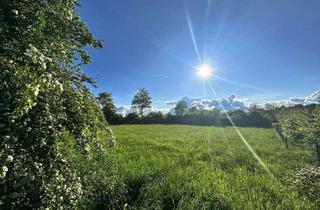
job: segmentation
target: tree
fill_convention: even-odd
[[[238,126],[248,126],[249,124],[247,114],[242,110],[235,110],[237,111],[233,111],[229,113],[230,116],[234,123]]]
[[[318,105],[311,110],[307,109],[297,108],[297,107],[289,109],[282,110],[282,111],[278,116],[279,122],[279,126],[281,126],[281,130],[283,134],[283,136],[295,144],[304,144],[312,146],[314,150],[318,163],[320,163],[320,106]]]
[[[113,124],[116,117],[116,108],[113,102],[112,95],[111,93],[105,92],[101,92],[97,98],[97,99],[101,106],[106,120],[111,124]]]
[[[281,126],[280,127],[279,123],[273,123],[273,127],[274,127],[277,133],[285,145],[287,150],[288,148],[288,143],[287,136],[286,138],[283,134],[283,130]]]
[[[272,125],[271,119],[270,119],[262,113],[256,110],[250,110],[248,114],[248,118],[250,126],[257,127],[269,128],[273,126]]]
[[[2,0],[0,6],[0,129],[0,209],[77,209],[79,204],[88,196],[87,179],[81,175],[73,168],[69,158],[62,148],[69,141],[75,142],[73,148],[83,156],[93,155],[90,150],[99,151],[104,154],[103,150],[98,149],[105,140],[99,137],[104,136],[113,141],[111,130],[106,128],[103,115],[93,95],[86,85],[94,85],[94,81],[81,70],[82,65],[90,63],[90,57],[86,51],[87,46],[98,48],[103,46],[100,41],[95,40],[77,13],[77,0],[57,0],[53,1],[33,0],[24,1],[12,0]],[[102,131],[106,135],[98,135]],[[107,156],[101,154],[101,158]],[[110,181],[105,182],[112,185]]]
[[[308,120],[307,125],[304,130],[305,131],[305,135],[307,139],[314,147],[317,159],[320,164],[320,106],[317,107],[317,108],[312,111],[311,110],[310,117],[306,120]]]
[[[180,116],[184,115],[187,111],[188,107],[187,103],[184,101],[179,101],[176,106],[175,109],[175,111],[176,115]]]
[[[140,117],[143,117],[145,109],[151,108],[151,104],[152,104],[151,98],[148,91],[144,88],[140,89],[139,89],[138,93],[135,95],[132,101],[132,108],[136,111],[138,112]]]
[[[129,113],[125,118],[125,120],[124,118],[125,123],[130,124],[136,124],[140,122],[139,120],[141,119],[139,117],[136,113],[132,112],[134,113]]]
[[[152,112],[148,113],[149,114],[142,119],[142,123],[158,124],[160,124],[164,123],[164,116],[162,112],[160,111],[156,112]]]

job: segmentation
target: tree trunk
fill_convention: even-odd
[[[286,149],[288,149],[288,141],[287,137],[284,136],[282,132],[282,129],[277,125],[276,124],[275,128],[279,136],[282,140],[285,145]]]
[[[140,108],[140,116],[142,119],[143,115],[143,108]]]

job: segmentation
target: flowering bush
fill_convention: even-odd
[[[320,164],[320,106],[316,106],[313,110],[295,110],[288,113],[282,113],[279,118],[281,129],[283,132],[284,137],[288,138],[292,143],[299,144],[305,144],[313,147],[316,159]]]
[[[320,167],[314,166],[307,166],[307,167],[299,169],[300,170],[293,171],[289,179],[291,186],[296,187],[300,193],[301,194],[308,197],[309,198],[316,202],[319,206],[320,208]]]
[[[101,145],[108,139],[113,143],[114,139],[110,129],[105,129],[105,120],[94,97],[85,84],[95,84],[87,75],[82,72],[81,66],[90,62],[90,57],[84,49],[86,46],[101,47],[101,42],[95,40],[79,17],[76,10],[76,0],[57,0],[53,1],[33,0],[28,1],[12,0],[3,0],[0,5],[0,94],[0,209],[70,209],[78,207],[80,202],[87,193],[86,181],[63,150],[67,133],[74,142],[73,148],[80,152],[82,158],[89,157],[93,151],[101,153],[105,160],[107,156]],[[115,182],[109,181],[110,189]],[[112,167],[107,165],[104,170]],[[110,177],[115,176],[110,172]]]

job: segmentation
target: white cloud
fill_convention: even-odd
[[[308,96],[304,98],[290,98],[286,100],[268,101],[258,101],[256,100],[253,102],[252,98],[239,98],[236,94],[232,94],[226,98],[216,99],[203,99],[187,97],[187,96],[179,100],[171,100],[159,103],[160,106],[153,106],[151,110],[154,111],[160,111],[164,113],[168,113],[175,114],[174,106],[180,101],[185,101],[189,108],[195,107],[199,110],[210,110],[215,108],[222,109],[222,105],[225,110],[229,111],[236,110],[246,110],[254,107],[268,109],[284,106],[288,107],[300,104],[304,105],[313,104],[320,104],[320,90]],[[117,108],[117,113],[124,116],[128,114],[133,112],[130,106],[122,105]],[[166,107],[161,106],[161,103],[168,106]]]
[[[128,114],[133,112],[133,111],[130,106],[124,105],[119,105],[121,106],[117,106],[116,113],[121,115],[124,116],[128,115]]]
[[[242,110],[248,109],[248,105],[247,107],[242,100],[244,99],[238,99],[236,95],[234,94],[231,95],[225,99],[224,98],[216,100],[217,99],[200,99],[187,97],[187,96],[178,101],[183,101],[187,103],[189,109],[190,108],[194,107],[200,110],[210,110],[215,108],[222,109],[222,105],[226,110],[235,110],[244,109]],[[177,104],[175,103],[171,103],[171,100],[169,104],[168,101],[166,104],[171,106]],[[174,113],[174,108],[172,108],[171,113]]]
[[[169,100],[171,101],[166,101],[165,104],[169,106],[176,105],[177,103],[177,101],[175,100]]]
[[[317,91],[310,95],[306,97],[306,100],[309,100],[320,101],[320,90]]]

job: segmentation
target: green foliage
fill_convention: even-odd
[[[111,124],[115,124],[114,123],[117,117],[116,114],[116,108],[113,102],[112,95],[111,93],[106,92],[101,92],[97,98],[98,102],[99,102],[106,120]]]
[[[244,126],[250,124],[249,119],[246,113],[242,110],[239,110],[231,112],[229,114],[234,123],[238,126]],[[251,123],[251,125],[256,125],[253,123]]]
[[[188,110],[188,106],[186,102],[184,101],[179,101],[176,106],[175,109],[175,111],[176,115],[180,116],[184,115],[187,111]]]
[[[272,126],[272,121],[266,115],[261,112],[260,112],[257,110],[250,110],[248,114],[248,120],[252,126],[257,127],[267,128]]]
[[[151,98],[149,92],[144,88],[140,88],[138,92],[134,97],[132,101],[132,108],[138,112],[141,118],[142,117],[143,117],[145,109],[151,108],[151,104],[152,104]]]
[[[160,112],[150,112],[148,115],[140,117],[135,114],[130,114],[124,117],[118,116],[116,121],[111,124],[179,124],[198,125],[231,126],[231,124],[225,114],[218,109],[208,110],[199,110],[193,107],[185,112],[184,108],[179,111],[178,110],[179,114],[175,115],[169,114],[163,114]],[[259,111],[250,111],[249,114],[241,110],[236,111],[232,111],[228,113],[237,126],[242,127],[263,127],[267,128],[271,127],[271,120],[263,113]]]
[[[59,147],[64,157],[66,157],[70,162],[69,166],[81,176],[83,193],[78,206],[79,209],[119,209],[124,205],[120,202],[124,200],[123,196],[124,196],[123,192],[125,191],[124,185],[118,173],[117,159],[114,150],[110,152],[105,152],[104,150],[114,146],[115,142],[107,141],[101,142],[100,148],[95,147],[91,147],[92,149],[88,156],[83,156],[79,150],[75,146],[76,140],[66,133],[64,133],[64,139],[60,142]],[[100,135],[107,135],[103,131]]]
[[[165,118],[162,112],[160,111],[156,112],[151,112],[146,116],[142,119],[141,120],[142,123],[155,124],[160,124],[165,122]]]
[[[291,172],[288,181],[290,185],[298,191],[300,195],[307,197],[312,201],[320,208],[320,167],[310,166],[308,166]]]
[[[134,113],[130,113],[126,116],[125,121],[126,119],[126,123],[131,124],[141,123],[140,122],[140,118],[138,114]]]
[[[70,209],[77,208],[79,204],[88,193],[87,183],[83,175],[71,165],[73,164],[58,145],[66,141],[63,133],[68,133],[74,140],[74,147],[84,157],[89,155],[91,151],[102,150],[101,144],[109,138],[112,146],[114,139],[109,129],[105,129],[105,121],[95,98],[85,85],[95,83],[81,70],[81,66],[90,62],[90,57],[85,50],[85,46],[102,47],[101,42],[95,40],[79,17],[76,9],[77,3],[73,0],[44,1],[40,0],[21,1],[15,0],[2,0],[0,6],[0,62],[1,66],[0,77],[0,209],[54,209],[65,208]],[[99,131],[104,132],[103,139],[98,135]]]
[[[117,137],[117,148],[120,172],[127,186],[126,209],[241,209],[315,209],[319,208],[314,202],[313,198],[305,194],[301,196],[299,189],[292,187],[291,183],[287,183],[286,174],[292,170],[302,168],[314,161],[309,150],[299,146],[292,146],[288,150],[284,150],[273,129],[251,128],[240,128],[241,133],[275,176],[273,180],[263,169],[241,141],[238,135],[232,127],[216,127],[173,125],[123,125],[111,127]]]
[[[320,163],[320,105],[311,110],[305,109],[301,109],[287,110],[280,112],[278,117],[281,128],[283,132],[284,137],[288,138],[291,143],[298,144],[304,144],[311,145],[314,149],[317,158]]]

